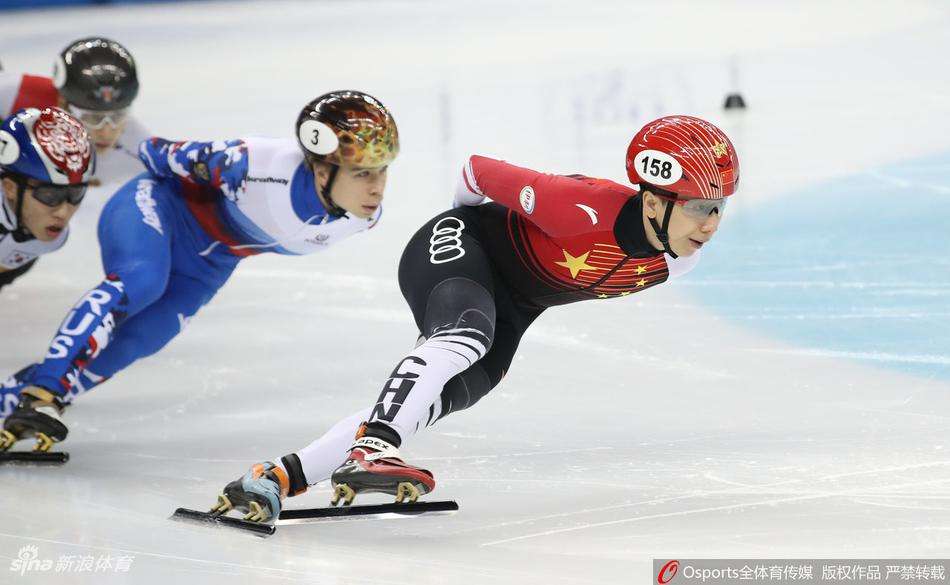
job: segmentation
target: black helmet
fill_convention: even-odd
[[[70,105],[87,110],[116,110],[129,107],[137,95],[139,87],[134,59],[125,47],[117,42],[100,37],[91,37],[78,40],[72,43],[62,51],[54,67],[54,83],[62,96]]]

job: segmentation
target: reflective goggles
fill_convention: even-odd
[[[671,202],[681,208],[685,215],[697,221],[704,221],[715,212],[721,218],[727,202],[727,198],[713,199],[704,199],[700,198],[680,199],[674,197],[658,194],[657,196],[663,199]]]
[[[39,183],[28,179],[24,184],[25,188],[30,189],[32,197],[44,205],[51,207],[57,207],[66,202],[74,206],[78,206],[82,201],[86,193],[87,188],[87,184],[65,185],[58,185]]]
[[[91,130],[97,130],[103,128],[107,123],[114,128],[118,128],[125,120],[129,113],[129,109],[125,108],[117,110],[105,111],[86,110],[70,105],[68,107],[71,114],[80,119],[87,128]]]

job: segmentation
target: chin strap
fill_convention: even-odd
[[[666,200],[666,207],[662,223],[662,227],[656,220],[656,218],[648,218],[655,232],[657,238],[664,247],[664,251],[674,259],[678,257],[673,251],[669,244],[669,238],[668,229],[673,209],[674,203]]]
[[[326,186],[322,195],[327,204],[327,210],[330,215],[334,217],[343,217],[347,212],[343,209],[334,203],[330,195],[332,188],[332,186],[339,171],[339,167],[336,165],[330,165],[329,175]]]
[[[14,233],[21,238],[29,238],[34,237],[27,229],[22,217],[22,213],[24,202],[26,187],[25,182],[14,178],[14,182],[17,186],[15,210],[14,210],[17,226]]]

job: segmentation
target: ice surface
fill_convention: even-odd
[[[703,2],[352,2],[201,3],[4,14],[0,53],[5,68],[45,73],[60,47],[83,34],[107,34],[127,44],[139,60],[143,87],[134,111],[155,133],[172,138],[226,138],[252,134],[290,136],[298,107],[323,91],[350,86],[375,94],[394,110],[404,150],[391,173],[380,227],[321,255],[303,258],[258,257],[247,260],[211,305],[162,353],[134,366],[71,408],[70,464],[60,469],[0,468],[0,583],[265,583],[646,583],[652,557],[944,557],[950,544],[947,208],[950,142],[950,82],[943,59],[950,49],[948,8],[941,2]],[[625,143],[642,122],[670,112],[708,116],[732,133],[742,156],[742,187],[702,265],[684,281],[627,299],[574,305],[546,312],[528,334],[505,382],[474,409],[447,418],[406,446],[407,455],[436,471],[439,497],[457,499],[463,508],[455,516],[287,527],[267,541],[167,521],[175,506],[208,507],[219,489],[252,463],[302,447],[340,417],[367,405],[416,333],[395,281],[397,255],[415,228],[449,204],[457,169],[468,153],[484,153],[552,172],[581,172],[622,180]],[[69,305],[100,277],[94,231],[96,212],[110,191],[107,185],[80,210],[71,244],[0,295],[0,374],[9,373],[38,357]],[[40,560],[76,555],[135,557],[127,573],[14,573],[6,565],[27,545],[36,545]],[[750,108],[726,117],[718,108],[736,77]],[[321,485],[289,504],[306,507],[324,504],[330,491]]]

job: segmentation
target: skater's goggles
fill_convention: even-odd
[[[87,184],[64,185],[60,185],[41,183],[26,178],[21,184],[26,188],[30,190],[33,198],[45,205],[51,207],[57,207],[66,201],[72,205],[78,206],[84,198],[87,188]]]
[[[690,198],[686,199],[678,198],[673,194],[668,195],[653,192],[655,195],[680,207],[685,215],[697,221],[705,221],[711,214],[716,213],[721,218],[727,202],[726,198],[713,199],[695,198]]]
[[[80,119],[87,128],[91,130],[97,130],[103,128],[107,124],[114,128],[118,128],[125,120],[129,113],[129,109],[125,108],[116,110],[106,110],[100,111],[83,109],[71,105],[67,106],[71,114]]]

